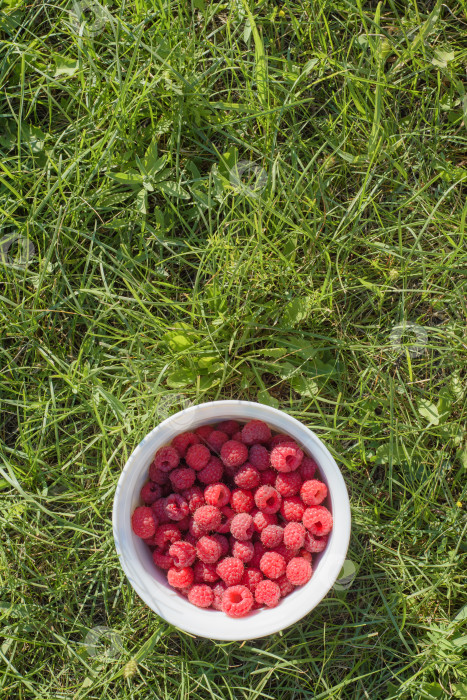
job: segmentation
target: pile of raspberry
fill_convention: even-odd
[[[265,421],[252,420],[242,425],[233,419],[214,425],[204,425],[194,431],[177,435],[170,445],[159,448],[149,469],[149,480],[140,491],[143,505],[136,508],[132,516],[132,530],[150,547],[155,565],[167,571],[167,582],[196,606],[224,611],[230,617],[241,617],[258,608],[265,606],[272,608],[297,587],[306,584],[312,576],[312,555],[324,550],[333,524],[332,515],[323,503],[327,497],[327,486],[316,477],[317,465],[290,436],[272,433]]]

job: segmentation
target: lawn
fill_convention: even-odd
[[[92,2],[3,0],[0,11],[0,205],[1,405],[0,528],[0,696],[6,700],[110,699],[271,700],[467,698],[466,516],[467,492],[467,238],[466,233],[467,131],[467,7],[464,0],[450,2],[331,0],[308,1],[110,0],[101,7]],[[341,468],[351,499],[353,529],[348,557],[357,570],[349,585],[332,590],[315,610],[277,635],[243,643],[218,643],[184,634],[161,620],[137,598],[119,566],[111,529],[112,499],[121,470],[136,444],[162,419],[188,405],[232,397],[276,406],[303,422],[325,442]]]

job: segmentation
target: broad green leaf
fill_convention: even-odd
[[[189,325],[183,322],[176,322],[172,330],[167,331],[161,340],[165,341],[174,352],[180,352],[186,350],[193,345],[193,342],[197,340],[197,336],[194,332],[194,329]]]
[[[453,619],[454,624],[455,623],[460,623],[467,622],[467,604],[461,608]]]
[[[26,123],[23,123],[21,129],[21,139],[22,143],[26,143],[30,148],[33,153],[40,152],[43,148],[46,136],[40,128],[30,125]]]
[[[298,375],[291,378],[289,382],[293,389],[302,396],[308,397],[310,398],[317,395],[319,392],[319,387],[313,379],[307,378],[301,375]]]
[[[205,357],[200,357],[198,361],[198,365],[201,369],[205,369],[211,367],[214,363],[218,363],[220,357],[216,356],[203,356]]]
[[[467,700],[467,682],[463,683],[461,683],[453,685],[454,693],[456,698],[460,698],[462,700]]]
[[[118,172],[116,173],[107,173],[107,176],[111,179],[121,184],[125,184],[135,186],[141,186],[143,179],[142,175],[135,171],[129,171],[125,173]]]
[[[229,180],[232,171],[235,170],[235,167],[238,161],[239,155],[237,147],[231,147],[230,149],[222,154],[219,159],[218,170],[218,174]]]
[[[453,51],[446,51],[437,49],[434,53],[434,56],[431,61],[433,65],[444,68],[447,67],[448,62],[454,60],[455,55]]]
[[[257,401],[260,403],[276,408],[279,406],[279,401],[275,398],[269,394],[269,393],[266,389],[258,390],[257,397]]]
[[[427,400],[421,400],[418,405],[418,411],[420,415],[427,419],[430,425],[439,425],[439,415],[437,406],[431,403]]]
[[[145,169],[148,174],[153,175],[160,171],[163,167],[167,160],[167,156],[161,156],[159,159],[158,155],[157,140],[154,138],[146,151],[145,155],[143,159],[143,165]]]
[[[205,2],[205,0],[193,0],[193,5],[194,7],[202,12],[206,9]]]
[[[282,317],[282,321],[289,326],[294,326],[307,318],[311,309],[312,299],[311,297],[297,297],[286,305]]]
[[[425,683],[421,684],[420,689],[421,697],[430,700],[434,699],[435,700],[440,698],[445,700],[446,694],[443,689],[438,683],[434,682],[435,683]]]
[[[173,196],[178,197],[184,199],[190,199],[190,196],[178,183],[169,181],[166,181],[157,183],[157,188],[169,196]]]
[[[58,77],[62,75],[70,76],[74,75],[77,71],[79,66],[79,61],[75,59],[70,58],[63,56],[57,55],[54,59],[55,64],[56,68],[53,77]]]
[[[196,380],[196,376],[191,369],[184,368],[180,368],[170,373],[167,377],[167,385],[171,388],[182,388],[189,385],[194,383]]]
[[[136,201],[136,209],[140,214],[147,215],[148,199],[148,195],[147,190],[143,188],[143,189],[139,190],[137,194]]]

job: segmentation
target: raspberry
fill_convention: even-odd
[[[195,433],[201,440],[205,441],[213,431],[213,427],[209,425],[203,425],[196,429]]]
[[[216,430],[221,431],[225,433],[230,437],[240,430],[240,424],[235,420],[226,420],[216,425]]]
[[[202,536],[209,533],[209,529],[203,526],[198,523],[192,518],[189,525],[189,534],[194,537],[196,541]]]
[[[222,550],[220,543],[210,536],[202,536],[198,541],[196,547],[196,553],[200,561],[201,561],[207,564],[214,564],[219,560]]]
[[[187,501],[179,494],[172,494],[165,499],[165,509],[168,516],[171,520],[178,521],[188,515],[189,511],[189,507]]]
[[[212,583],[216,582],[220,578],[216,570],[216,564],[207,564],[201,561],[197,561],[194,566],[194,578],[195,582],[199,583],[204,582],[208,583]]]
[[[169,472],[179,464],[180,460],[180,456],[177,450],[172,447],[168,446],[162,447],[156,452],[153,463],[155,468],[163,472]]]
[[[182,491],[181,494],[184,497],[188,504],[190,513],[194,513],[198,508],[205,504],[203,492],[198,486],[193,486],[190,488]]]
[[[185,460],[188,466],[192,468],[196,471],[202,470],[208,463],[211,457],[211,454],[209,450],[205,445],[200,444],[196,444],[189,447],[186,453]]]
[[[281,596],[280,588],[278,584],[273,581],[267,580],[263,580],[258,583],[255,592],[255,599],[257,603],[265,605],[270,608],[277,606]]]
[[[207,530],[218,531],[219,525],[220,527],[222,517],[219,509],[213,506],[205,505],[196,510],[193,516],[195,522]]]
[[[190,567],[194,562],[196,558],[196,550],[194,546],[185,541],[179,541],[172,544],[169,548],[168,553],[173,559],[173,565],[177,568]]]
[[[270,485],[274,486],[276,481],[277,473],[274,469],[270,468],[267,469],[261,472],[261,484],[264,485]]]
[[[206,584],[194,584],[189,590],[188,594],[188,598],[189,602],[201,608],[209,608],[214,600],[214,595],[212,589]]]
[[[187,451],[190,446],[200,443],[200,439],[195,433],[191,432],[185,432],[178,435],[173,439],[171,444],[173,448],[175,448],[181,457],[185,457]]]
[[[228,586],[233,586],[239,583],[242,577],[244,569],[244,566],[242,561],[233,557],[226,557],[217,564],[216,571],[217,573]]]
[[[184,541],[187,542],[192,545],[196,548],[197,538],[189,532],[185,534]]]
[[[177,521],[177,525],[182,532],[184,532],[188,531],[191,520],[191,517],[192,516],[188,515],[181,519],[181,520]]]
[[[151,505],[161,497],[162,493],[160,486],[154,482],[148,481],[142,488],[140,493],[140,497],[143,502],[148,505]]]
[[[304,547],[308,552],[313,553],[318,553],[324,550],[327,544],[328,538],[327,534],[321,537],[316,536],[307,531],[305,537]]]
[[[298,468],[303,458],[303,451],[293,442],[291,442],[278,444],[272,449],[270,455],[271,464],[278,472],[291,472]]]
[[[288,521],[294,521],[301,522],[303,514],[305,510],[305,507],[301,500],[298,496],[291,496],[293,497],[284,498],[281,507],[280,512],[283,518]]]
[[[150,538],[155,534],[157,525],[157,520],[153,511],[150,507],[144,506],[139,506],[134,511],[131,518],[131,523],[133,531],[136,535],[142,538]]]
[[[234,481],[237,486],[241,488],[247,489],[251,489],[256,488],[259,484],[261,479],[260,476],[260,472],[248,462],[247,462],[241,466],[235,474]]]
[[[295,556],[297,556],[297,552],[298,550],[291,549],[287,547],[286,546],[286,545],[282,543],[277,547],[272,550],[283,557],[286,563]]]
[[[286,572],[287,579],[295,586],[303,585],[310,580],[312,573],[312,567],[309,561],[308,561],[302,557],[293,557],[287,565]]]
[[[260,471],[264,471],[266,469],[270,466],[270,457],[267,448],[259,444],[255,444],[250,447],[249,452],[249,462]]]
[[[227,588],[222,599],[222,609],[228,616],[236,618],[245,616],[252,608],[254,603],[254,599],[252,593],[246,586],[240,585],[234,585]]]
[[[318,465],[316,463],[313,459],[305,455],[303,458],[299,468],[299,471],[303,480],[305,481],[313,479],[315,473]]]
[[[232,552],[232,556],[239,559],[245,563],[250,562],[254,555],[254,544],[250,541],[242,541],[234,540],[231,548]]]
[[[285,442],[290,442],[291,440],[290,436],[283,434],[275,434],[270,440],[268,444],[269,449],[273,449],[276,445],[281,444]]]
[[[282,543],[283,539],[283,528],[278,525],[269,525],[261,531],[261,542],[267,549],[271,549],[277,547]]]
[[[309,480],[304,482],[300,490],[300,495],[304,503],[308,506],[313,506],[321,504],[327,496],[328,490],[326,484],[318,480]]]
[[[235,513],[229,506],[225,506],[220,508],[221,516],[221,523],[217,530],[218,533],[230,533],[230,526],[233,516],[234,518]]]
[[[306,531],[304,527],[301,523],[297,522],[290,522],[284,527],[283,538],[284,544],[289,548],[293,550],[297,550],[301,548],[304,544],[305,540]]]
[[[152,555],[153,559],[155,565],[163,569],[167,570],[173,567],[174,565],[172,557],[164,550],[159,548],[154,550]]]
[[[222,598],[224,593],[227,588],[226,584],[222,580],[215,584],[212,589],[213,591],[214,599],[213,597],[212,607],[217,610],[222,611]]]
[[[260,532],[270,525],[276,525],[278,521],[277,520],[277,516],[274,514],[265,513],[259,510],[257,510],[252,512],[254,525],[256,531]]]
[[[194,484],[196,477],[195,471],[193,469],[180,467],[181,468],[174,469],[170,474],[170,480],[172,484],[173,488],[179,491],[190,488]]]
[[[170,520],[166,511],[166,498],[161,498],[152,504],[151,509],[159,523],[160,524],[164,523],[168,523]]]
[[[221,508],[229,503],[231,494],[230,491],[226,485],[222,483],[212,483],[206,487],[204,491],[204,497],[206,504],[215,506]]]
[[[178,569],[173,567],[168,570],[167,577],[168,582],[172,587],[179,588],[183,589],[189,587],[193,583],[194,577],[194,573],[192,567],[185,567]]]
[[[254,594],[257,586],[259,582],[263,580],[263,576],[260,570],[251,566],[244,571],[241,581],[241,584],[244,585]]]
[[[265,552],[267,551],[263,545],[259,540],[254,543],[254,555],[250,562],[250,566],[259,568],[260,561]]]
[[[177,525],[173,524],[163,524],[158,526],[155,532],[154,539],[155,544],[162,549],[169,545],[181,540],[181,534],[180,530]]]
[[[275,489],[284,497],[288,497],[293,496],[299,493],[302,483],[302,479],[299,471],[277,474],[275,481]]]
[[[152,462],[149,468],[149,477],[150,481],[155,483],[161,486],[168,482],[168,473],[159,470],[157,466]]]
[[[256,443],[267,443],[271,438],[271,432],[269,426],[263,421],[254,419],[250,421],[243,426],[242,431],[242,440],[247,445],[252,445]]]
[[[252,491],[241,489],[234,489],[231,494],[230,504],[233,510],[238,513],[246,513],[251,511],[254,505],[254,499]]]
[[[237,467],[242,465],[248,458],[248,448],[243,443],[233,440],[229,440],[223,444],[220,451],[220,456],[223,463],[229,467]]]
[[[302,557],[307,560],[311,565],[312,561],[312,554],[305,549],[303,548],[301,549],[300,549],[298,554],[301,558]]]
[[[269,485],[263,485],[257,489],[254,498],[257,507],[262,511],[269,514],[276,513],[281,507],[281,503],[282,499],[280,495],[276,490],[276,489]]]
[[[277,585],[279,586],[280,590],[281,597],[284,597],[293,591],[295,587],[288,579],[286,575],[283,575],[276,580]]]
[[[212,535],[212,538],[219,544],[221,548],[221,552],[220,557],[222,557],[226,556],[229,552],[230,547],[228,539],[224,535],[216,533]]]
[[[303,514],[303,523],[312,535],[321,536],[326,535],[331,531],[333,524],[332,516],[328,509],[324,506],[319,505],[307,508]]]
[[[213,430],[210,434],[207,440],[207,444],[212,451],[218,454],[221,450],[222,446],[229,440],[229,436],[225,432],[217,430]]]
[[[247,513],[239,513],[233,517],[230,526],[230,530],[235,539],[240,540],[251,540],[254,530],[253,519],[251,515]]]
[[[242,442],[242,436],[241,431],[238,431],[232,435],[231,439],[236,441],[238,442]]]
[[[223,474],[223,465],[220,459],[215,456],[211,456],[207,464],[198,474],[198,480],[205,484],[209,484],[221,481]]]
[[[261,558],[259,568],[266,577],[271,579],[275,579],[282,575],[286,572],[286,562],[284,557],[276,552],[271,552],[267,551]]]

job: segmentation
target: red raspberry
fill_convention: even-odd
[[[312,561],[312,554],[309,552],[304,548],[303,548],[299,550],[298,556],[299,556],[307,560],[311,565]]]
[[[270,440],[268,444],[269,449],[273,449],[275,446],[283,443],[290,442],[291,440],[290,436],[283,434],[275,434]]]
[[[211,458],[211,454],[209,450],[205,445],[200,444],[196,444],[189,447],[186,453],[185,460],[188,466],[192,468],[197,472],[205,468]]]
[[[241,488],[248,489],[253,489],[257,487],[260,483],[261,479],[259,471],[248,462],[247,462],[239,468],[234,477],[234,481],[237,486]]]
[[[219,560],[222,550],[220,543],[215,540],[214,537],[208,536],[202,536],[198,541],[196,547],[196,553],[200,561],[201,561],[207,564],[214,564]]]
[[[247,445],[252,445],[256,443],[267,443],[271,438],[271,432],[269,426],[263,421],[254,419],[245,424],[242,429],[242,440]]]
[[[284,527],[283,540],[285,545],[289,548],[293,550],[297,550],[304,546],[306,531],[304,527],[301,523],[297,522],[290,522]]]
[[[300,495],[304,503],[308,506],[313,506],[321,504],[325,499],[327,497],[328,491],[326,484],[318,480],[309,480],[304,482],[300,490]]]
[[[221,431],[225,433],[230,437],[240,430],[240,424],[235,420],[227,420],[220,423],[216,426],[216,430]]]
[[[275,484],[277,473],[274,469],[270,468],[269,468],[261,472],[261,484],[264,485],[270,485],[275,486]]]
[[[212,483],[205,488],[204,493],[204,497],[206,504],[215,506],[221,508],[225,506],[229,503],[230,499],[231,493],[227,486],[222,483]]]
[[[302,483],[302,479],[298,469],[297,471],[286,473],[278,473],[275,480],[275,489],[284,497],[288,497],[293,496],[299,493]]]
[[[277,547],[282,543],[283,539],[283,528],[278,525],[269,525],[261,531],[261,542],[267,549],[271,549]]]
[[[187,451],[190,446],[200,443],[200,439],[195,433],[191,432],[184,432],[174,437],[171,444],[177,451],[181,457],[185,457]]]
[[[185,468],[181,467],[173,470],[170,474],[170,480],[172,484],[173,488],[179,491],[190,488],[194,483],[196,478],[196,474],[194,470],[189,468]]]
[[[180,530],[176,524],[163,524],[158,526],[155,532],[154,539],[155,544],[162,549],[169,545],[182,539]]]
[[[258,532],[260,532],[270,525],[275,525],[278,523],[277,516],[274,514],[265,513],[259,510],[255,509],[252,513],[255,530]]]
[[[179,541],[172,544],[169,548],[168,553],[173,559],[173,565],[177,568],[191,567],[196,558],[196,550],[194,546],[185,541]]]
[[[312,535],[319,536],[328,535],[332,528],[333,524],[333,519],[329,510],[324,506],[319,505],[317,506],[313,506],[306,509],[303,514],[303,523]]]
[[[188,504],[190,513],[194,513],[197,509],[203,505],[205,505],[205,501],[202,489],[197,486],[193,486],[190,488],[182,491],[181,494],[184,497]]]
[[[221,450],[222,446],[229,440],[229,436],[225,432],[217,430],[213,430],[210,434],[207,440],[207,444],[212,451],[218,454]]]
[[[207,465],[198,473],[198,477],[199,481],[205,484],[209,484],[214,483],[221,481],[223,474],[224,467],[220,459],[215,456],[211,456],[209,460]]]
[[[166,498],[161,498],[151,505],[151,509],[159,523],[159,524],[168,523],[170,520],[166,511]]]
[[[238,442],[242,442],[242,436],[241,431],[238,431],[232,435],[231,439],[236,441]]]
[[[212,589],[214,597],[213,600],[212,607],[217,610],[222,611],[222,598],[224,593],[227,588],[226,584],[222,580],[215,584]]]
[[[209,608],[214,600],[214,595],[211,587],[206,584],[194,584],[189,590],[188,594],[188,598],[189,602],[201,608]]]
[[[276,490],[276,489],[269,485],[263,485],[257,489],[254,498],[257,507],[262,511],[269,514],[276,513],[281,507],[281,503],[282,499],[280,495]]]
[[[305,537],[304,547],[308,552],[313,553],[318,553],[324,550],[327,544],[328,540],[328,535],[320,537],[314,535],[307,531]]]
[[[250,541],[243,541],[233,540],[232,547],[232,556],[239,559],[245,563],[250,562],[254,555],[254,544]]]
[[[284,576],[279,577],[276,581],[280,589],[281,597],[284,597],[293,591],[295,587],[287,578],[286,574],[282,575]]]
[[[145,504],[150,505],[161,498],[162,492],[160,486],[154,482],[148,481],[142,488],[140,494],[140,498]]]
[[[228,616],[236,618],[245,616],[252,608],[254,601],[252,593],[246,586],[240,585],[234,585],[227,588],[222,599],[222,609]]]
[[[207,583],[214,583],[219,579],[219,575],[217,573],[215,564],[207,564],[201,561],[197,561],[194,566],[194,579],[196,583],[206,582]]]
[[[221,548],[221,552],[220,557],[224,557],[229,553],[230,547],[228,539],[224,535],[216,533],[212,535],[212,538],[219,544]]]
[[[188,531],[191,520],[192,519],[190,515],[188,515],[181,519],[181,520],[177,521],[177,525],[182,532],[184,532]]]
[[[189,513],[189,509],[187,501],[179,494],[172,494],[165,499],[165,506],[166,512],[170,520],[178,521],[183,519]]]
[[[163,569],[167,570],[173,567],[174,565],[172,557],[168,553],[168,552],[162,549],[158,548],[153,551],[152,555],[153,559],[155,565]]]
[[[303,451],[293,442],[277,444],[271,451],[270,456],[271,464],[278,472],[292,472],[298,468],[303,458]]]
[[[159,470],[157,466],[152,462],[149,468],[149,477],[150,481],[155,483],[158,485],[162,486],[169,481],[168,473]]]
[[[218,531],[222,518],[220,510],[213,506],[205,505],[196,510],[193,516],[194,521],[203,528],[204,528],[208,531]]]
[[[188,532],[189,533],[186,533],[184,537],[184,541],[185,541],[192,545],[196,548],[197,538],[195,536]]]
[[[156,452],[153,463],[155,466],[155,468],[163,472],[168,472],[175,468],[179,464],[180,460],[180,456],[176,449],[173,448],[173,447],[167,446],[162,447]]]
[[[237,467],[242,465],[248,458],[248,448],[243,443],[233,440],[229,440],[223,444],[220,451],[220,456],[223,463],[229,467]]]
[[[152,508],[145,506],[141,506],[136,508],[131,517],[131,523],[133,531],[136,535],[142,538],[150,538],[155,534],[157,525],[157,520]]]
[[[260,471],[266,470],[270,465],[270,457],[267,448],[259,444],[255,444],[250,447],[249,452],[249,462]]]
[[[228,586],[233,586],[239,583],[243,574],[244,566],[242,561],[233,557],[226,557],[217,564],[216,571],[217,573]]]
[[[206,441],[209,436],[213,431],[213,427],[209,425],[203,425],[196,429],[195,433],[202,441]]]
[[[141,538],[145,544],[147,544],[152,550],[156,545],[155,546],[154,536],[153,536],[149,538]]]
[[[309,561],[301,557],[295,557],[287,563],[286,573],[287,579],[295,586],[303,585],[310,580],[312,573],[312,567]]]
[[[225,506],[220,508],[221,516],[221,523],[217,530],[218,533],[224,534],[230,532],[230,525],[235,513],[229,506]]]
[[[286,572],[286,562],[283,556],[275,552],[267,551],[261,558],[259,567],[262,572],[267,578],[274,579],[278,578]]]
[[[196,541],[202,536],[209,533],[209,529],[203,526],[198,523],[192,518],[189,525],[189,534],[194,537]]]
[[[303,514],[305,510],[305,507],[301,500],[298,496],[291,496],[293,497],[284,498],[281,507],[280,512],[283,518],[288,521],[294,521],[301,522]]]
[[[286,563],[295,556],[297,556],[298,550],[291,549],[287,547],[286,546],[286,545],[282,543],[272,551],[277,552],[275,553],[279,554],[285,559]]]
[[[254,499],[252,491],[241,489],[234,489],[231,494],[230,504],[233,510],[238,513],[246,513],[251,511],[254,505]]]
[[[263,545],[259,540],[254,543],[254,555],[250,562],[251,567],[259,568],[260,561],[265,552],[267,551]]]
[[[188,588],[193,583],[194,577],[194,573],[192,567],[184,567],[178,569],[173,567],[168,570],[167,577],[168,582],[172,587],[179,588]]]
[[[305,455],[303,458],[299,468],[299,471],[303,480],[305,481],[313,479],[315,473],[318,465],[313,459]]]
[[[244,585],[254,594],[257,586],[259,582],[263,580],[263,576],[260,570],[251,566],[245,570],[242,577],[241,584]]]
[[[272,608],[278,605],[281,596],[280,587],[276,582],[269,580],[261,580],[258,584],[255,591],[255,599],[257,603],[266,605],[267,607]]]
[[[230,526],[230,530],[235,539],[240,540],[251,540],[254,530],[253,519],[251,515],[247,513],[239,513],[233,517]]]

